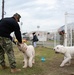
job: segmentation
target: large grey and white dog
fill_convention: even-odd
[[[74,55],[74,46],[68,47],[66,47],[62,45],[58,45],[55,47],[54,48],[55,53],[59,53],[64,54],[64,59],[61,64],[60,67],[62,67],[66,65],[70,65],[71,63],[72,56]]]
[[[32,45],[28,45],[25,43],[18,45],[19,50],[23,52],[24,54],[24,61],[23,59],[24,64],[23,68],[26,68],[27,66],[32,67],[33,65],[34,62],[35,64],[35,51],[33,46]]]

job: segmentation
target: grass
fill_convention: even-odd
[[[72,64],[70,66],[66,66],[62,68],[59,67],[59,66],[63,59],[63,55],[59,54],[55,54],[53,50],[51,48],[39,47],[38,47],[35,49],[36,53],[36,58],[35,56],[36,62],[32,68],[29,68],[29,67],[25,69],[22,68],[23,64],[23,60],[24,56],[23,53],[18,50],[16,46],[14,46],[15,51],[14,49],[16,59],[17,67],[17,68],[21,68],[23,70],[21,72],[13,74],[10,72],[10,68],[9,68],[5,70],[0,69],[0,75],[70,75],[68,74],[74,71],[74,66],[73,62],[74,62],[72,59]],[[46,59],[45,62],[43,62],[41,61],[41,57],[44,57]],[[8,60],[6,55],[6,61],[7,65],[9,65]]]

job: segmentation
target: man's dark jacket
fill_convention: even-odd
[[[17,40],[18,40],[18,42],[22,43],[22,41],[20,29],[19,25],[16,21],[14,17],[9,17],[11,18],[4,18],[0,20],[0,36],[2,37],[6,37],[11,39],[12,41],[12,37],[9,35],[13,32],[14,32]]]

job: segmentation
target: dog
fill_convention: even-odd
[[[28,65],[30,68],[31,68],[35,62],[35,50],[33,46],[32,45],[28,45],[25,43],[18,45],[19,50],[23,52],[24,54],[24,58],[23,62],[24,64],[23,68],[27,68]]]
[[[64,55],[64,59],[61,64],[60,67],[64,67],[66,65],[70,65],[71,63],[72,56],[74,55],[74,46],[68,47],[66,47],[62,45],[58,45],[54,47],[55,54],[56,53],[60,53]]]

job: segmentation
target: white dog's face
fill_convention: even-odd
[[[26,49],[27,51],[27,47],[26,43],[22,43],[22,45],[21,43],[19,47],[18,45],[19,50],[23,52],[24,53]]]
[[[62,53],[62,52],[64,48],[64,46],[62,45],[58,45],[55,47],[54,48],[55,53]]]

